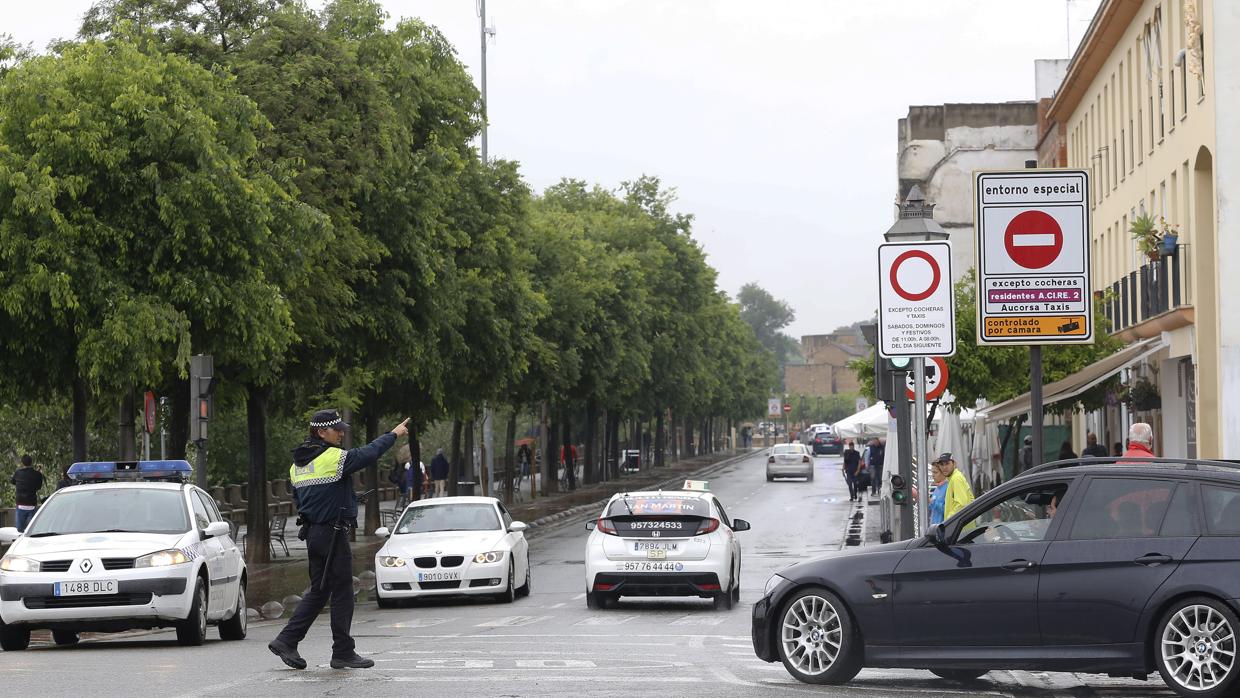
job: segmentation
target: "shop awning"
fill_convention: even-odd
[[[1068,376],[1043,387],[1043,404],[1048,405],[1075,397],[1105,380],[1121,370],[1135,364],[1165,347],[1165,343],[1161,337],[1155,337],[1131,345]],[[1025,393],[1013,399],[979,410],[978,415],[988,421],[1003,421],[1028,412],[1031,408],[1031,393]]]

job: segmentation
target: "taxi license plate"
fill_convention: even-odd
[[[680,544],[676,542],[650,541],[640,540],[633,543],[633,548],[635,552],[648,551],[652,550],[673,551],[678,550]]]
[[[666,559],[667,555],[667,551],[660,549],[651,549],[646,551],[647,558],[653,560],[661,560]]]
[[[91,580],[82,581],[58,582],[54,584],[54,596],[68,596],[118,594],[118,580]]]
[[[418,573],[418,582],[447,581],[457,581],[461,579],[461,571],[453,571],[451,572],[436,572]]]

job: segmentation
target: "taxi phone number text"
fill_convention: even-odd
[[[676,572],[683,571],[683,564],[671,562],[625,562],[616,566],[619,571],[632,572]]]

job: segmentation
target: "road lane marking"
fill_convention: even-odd
[[[551,609],[557,609],[563,607],[567,605],[567,602],[562,602],[553,605],[548,608]]]
[[[473,627],[517,627],[529,625],[551,618],[550,616],[512,616],[492,620],[477,624]]]
[[[573,600],[580,600],[586,597],[586,593],[581,593],[573,597]]]
[[[420,618],[415,620],[402,621],[394,624],[381,626],[383,628],[397,628],[397,629],[430,627],[445,624],[458,620],[455,618]]]
[[[716,626],[721,624],[728,619],[723,616],[712,617],[704,616],[684,616],[668,624],[672,626]]]
[[[592,616],[572,624],[575,626],[614,626],[621,625],[638,617],[632,616],[601,615],[599,616]]]
[[[569,669],[598,668],[594,661],[586,660],[544,659],[524,659],[515,661],[516,667],[520,669]]]
[[[513,682],[513,676],[489,676],[479,675],[464,679],[459,676],[443,676],[421,675],[416,676],[352,675],[341,676],[339,672],[321,676],[303,676],[274,678],[271,682],[303,683],[372,682],[378,681],[401,682]],[[592,683],[602,682],[627,684],[638,683],[657,683],[661,684],[682,683],[702,683],[703,679],[699,677],[623,675],[624,676],[590,676],[588,680]],[[553,675],[541,675],[534,679],[540,682],[582,682],[582,677],[578,675],[557,676]]]

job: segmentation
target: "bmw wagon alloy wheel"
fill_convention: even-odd
[[[808,675],[818,675],[830,669],[839,656],[843,639],[841,623],[837,610],[824,598],[812,594],[796,600],[785,612],[782,622],[781,640],[785,654],[791,663],[800,671]]]
[[[1228,678],[1235,667],[1237,646],[1235,632],[1228,619],[1215,609],[1205,605],[1190,605],[1179,610],[1167,622],[1162,633],[1160,649],[1164,663],[1173,680],[1183,688],[1198,692],[1211,690]]]

